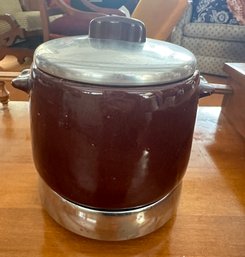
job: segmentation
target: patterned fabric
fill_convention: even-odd
[[[0,4],[0,14],[6,14],[4,13],[15,14],[17,12],[21,12],[22,10],[19,0],[2,0]]]
[[[223,72],[224,63],[229,62],[245,62],[245,25],[236,25],[213,23],[201,23],[191,22],[193,6],[191,4],[173,31],[171,37],[171,42],[182,46],[191,51],[196,56],[198,68],[201,73],[223,76],[227,76],[227,74]]]
[[[245,26],[236,26],[228,24],[223,24],[201,23],[189,23],[184,26],[183,31],[183,35],[187,37],[198,38],[203,38],[222,41],[221,40],[227,41],[244,42],[245,45]]]
[[[27,31],[29,31],[40,30],[42,26],[41,25],[40,12],[38,11],[23,11],[20,4],[19,0],[1,0],[0,7],[0,14],[3,14],[7,13],[12,15],[14,19],[16,19],[17,23],[19,24],[21,28],[23,28]],[[9,30],[10,26],[4,21],[0,20],[0,35],[8,30]]]
[[[43,27],[41,25],[40,12],[38,11],[27,11],[23,12],[23,11],[14,14],[14,17],[21,28],[23,28],[27,31],[32,31],[39,30]]]
[[[235,25],[239,24],[238,22],[231,12],[229,11],[226,0],[193,0],[193,8],[192,17],[191,21],[193,22],[218,23],[227,24],[231,24]]]
[[[182,43],[185,47],[186,48],[193,52],[196,56],[204,56],[208,57],[222,58],[228,60],[236,60],[236,62],[243,62],[245,59],[245,46],[244,42],[239,42],[221,41],[209,39],[199,39],[184,37],[182,41]]]
[[[227,78],[227,75],[223,70],[224,63],[229,62],[236,62],[236,60],[230,60],[225,58],[221,58],[210,56],[197,56],[196,54],[197,63],[197,67],[201,73],[206,74],[216,75],[219,76],[226,76]]]

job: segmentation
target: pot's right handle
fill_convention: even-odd
[[[215,91],[215,88],[208,84],[209,83],[203,82],[202,78],[200,81],[199,88],[199,98],[201,98],[212,95]]]
[[[11,83],[13,87],[14,87],[23,91],[29,94],[29,93],[31,89],[30,75],[31,71],[30,69],[27,69],[23,70],[19,76],[13,79]]]
[[[202,76],[200,76],[200,80],[199,87],[200,88],[199,93],[199,98],[200,98],[212,95],[213,94],[224,94],[222,95],[232,94],[233,92],[232,88],[229,85],[223,84],[208,83]]]

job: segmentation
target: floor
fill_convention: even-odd
[[[0,62],[0,71],[21,71],[30,67],[32,61],[31,59],[27,59],[25,63],[21,65],[19,64],[14,56],[7,56],[2,60]],[[199,100],[199,105],[202,106],[220,106],[222,103],[223,96],[221,95],[216,95],[216,94],[211,96],[203,98]],[[19,90],[14,89],[11,85],[11,82],[7,81],[9,82],[6,82],[7,89],[10,93],[10,100],[20,100],[20,101],[24,100],[28,100],[28,95],[25,93]],[[207,81],[211,83],[226,84],[226,78],[207,75],[203,74],[203,75]]]

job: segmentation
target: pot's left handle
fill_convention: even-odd
[[[13,87],[14,87],[23,91],[29,94],[29,93],[31,89],[30,75],[31,71],[30,69],[27,69],[23,70],[19,76],[13,79],[11,83]]]

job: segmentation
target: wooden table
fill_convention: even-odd
[[[183,189],[177,215],[161,229],[147,236],[135,240],[119,242],[104,242],[87,239],[76,235],[64,229],[54,222],[42,209],[39,198],[37,186],[38,178],[32,159],[27,102],[9,102],[9,109],[0,110],[0,257],[29,257],[46,256],[59,257],[66,256],[96,257],[101,256],[110,257],[170,256],[174,257],[191,256],[222,257],[226,256],[238,257],[245,256],[245,142],[226,120],[218,107],[199,107],[192,152],[187,172],[184,178]]]
[[[227,95],[224,97],[223,112],[227,118],[233,125],[238,132],[245,138],[245,63],[226,63],[224,66],[224,70],[228,75],[228,84],[232,87],[233,91],[233,95]]]

